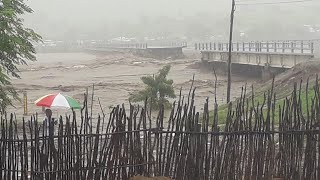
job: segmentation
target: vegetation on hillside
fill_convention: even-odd
[[[295,101],[300,104],[299,110],[301,114],[306,117],[308,115],[307,112],[310,111],[314,98],[319,98],[316,90],[317,80],[318,82],[317,74],[320,70],[320,61],[316,60],[300,64],[287,71],[286,72],[276,76],[274,80],[270,80],[257,87],[248,87],[245,94],[248,99],[248,104],[249,108],[255,107],[259,104],[262,110],[265,115],[267,114],[267,107],[266,109],[267,97],[268,91],[272,91],[274,95],[272,103],[274,103],[275,108],[274,113],[275,123],[278,123],[281,113],[279,110],[279,107],[283,107],[286,102],[293,97],[293,93],[296,92],[298,97]],[[219,106],[217,113],[218,119],[218,124],[225,124],[227,118],[228,112],[228,106],[224,104]],[[213,122],[214,114],[213,109],[210,113],[210,118]],[[237,100],[232,103],[234,109],[237,105]]]
[[[293,97],[295,97],[293,93],[297,93],[298,99],[294,100],[301,106],[299,110],[303,116],[307,116],[308,112],[311,108],[312,101],[316,98],[316,91],[315,86],[309,86],[310,83],[303,85],[302,81],[300,87],[298,83],[292,86],[292,88],[285,91],[280,91],[280,88],[273,89],[274,93],[274,97],[273,98],[272,103],[275,103],[275,109],[274,113],[275,123],[278,124],[279,122],[281,112],[280,111],[286,102]],[[267,92],[266,91],[262,92],[252,93],[247,94],[248,96],[248,104],[249,109],[260,105],[263,113],[266,117],[267,112],[267,108],[264,107],[267,106]],[[228,105],[220,105],[217,112],[218,116],[218,123],[221,125],[225,124],[227,117],[229,109]],[[214,111],[210,111],[210,119],[213,120],[214,116]],[[237,100],[231,103],[234,105],[231,107],[235,108]],[[271,91],[271,88],[268,90]],[[311,82],[314,83],[316,82]]]

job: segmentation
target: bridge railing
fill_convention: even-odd
[[[187,47],[188,45],[188,43],[186,42],[148,42],[149,47]]]
[[[120,48],[127,49],[125,48],[130,49],[146,49],[148,48],[148,44],[144,43],[98,43],[90,45],[90,47],[95,48]]]
[[[100,43],[90,44],[91,49],[92,48],[119,48],[136,49],[146,49],[152,47],[187,47],[187,43],[185,42],[160,42],[162,43],[157,42],[139,43],[108,43],[98,42]]]
[[[240,42],[232,43],[231,50],[237,52],[262,52],[269,53],[267,52],[274,53],[306,53],[313,54],[314,52],[314,43],[311,41],[285,41],[281,42],[277,41],[273,41],[271,42]],[[227,43],[212,42],[208,43],[195,43],[195,50],[206,51],[228,51],[229,49],[229,44]]]

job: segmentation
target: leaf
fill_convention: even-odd
[[[31,29],[24,27],[23,20],[21,15],[32,12],[32,9],[28,6],[27,6],[23,0],[3,0],[3,6],[0,10],[0,106],[2,113],[6,108],[7,106],[12,105],[12,100],[18,100],[18,94],[14,88],[11,84],[10,80],[10,76],[19,78],[19,71],[17,67],[18,65],[27,63],[27,61],[31,61],[35,60],[35,49],[32,44],[34,42],[41,41],[41,36],[36,33]]]
[[[155,82],[154,78],[151,76],[143,76],[145,77],[141,77],[142,82],[147,85],[152,87],[153,86],[157,85],[155,83]]]
[[[153,76],[145,76],[141,77],[142,82],[146,85],[145,89],[138,92],[130,96],[129,100],[133,102],[138,102],[145,101],[147,97],[148,99],[148,103],[149,103],[154,107],[158,108],[162,106],[163,105],[166,107],[170,107],[170,103],[169,102],[166,98],[176,98],[173,86],[173,80],[169,80],[166,78],[169,72],[171,67],[170,65],[166,65],[157,72],[159,73]]]
[[[166,77],[168,74],[171,68],[171,65],[166,65],[161,69],[159,71],[159,76],[162,77],[166,78]]]

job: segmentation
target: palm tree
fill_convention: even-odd
[[[167,79],[167,76],[171,68],[171,66],[169,65],[165,65],[156,75],[150,76],[145,76],[141,77],[142,82],[146,85],[146,88],[132,95],[129,99],[130,101],[135,102],[139,102],[144,101],[147,99],[148,103],[152,105],[153,107],[158,108],[162,105],[166,107],[170,107],[170,104],[167,98],[176,98],[175,93],[173,87],[173,80],[169,79]]]

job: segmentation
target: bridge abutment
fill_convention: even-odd
[[[279,67],[261,66],[255,65],[241,64],[233,63],[232,66],[232,74],[237,76],[241,76],[250,78],[254,78],[264,80],[268,80],[272,78],[274,76],[283,72],[284,72],[289,69],[287,68]],[[213,71],[213,67],[214,68],[217,74],[223,75],[227,75],[227,63],[222,61],[212,61],[202,60],[201,65],[201,69],[204,69],[208,71]]]
[[[267,65],[263,67],[261,67],[261,79],[264,80],[268,80],[273,78],[274,76],[284,72],[289,69],[287,68],[275,67],[271,67]]]

